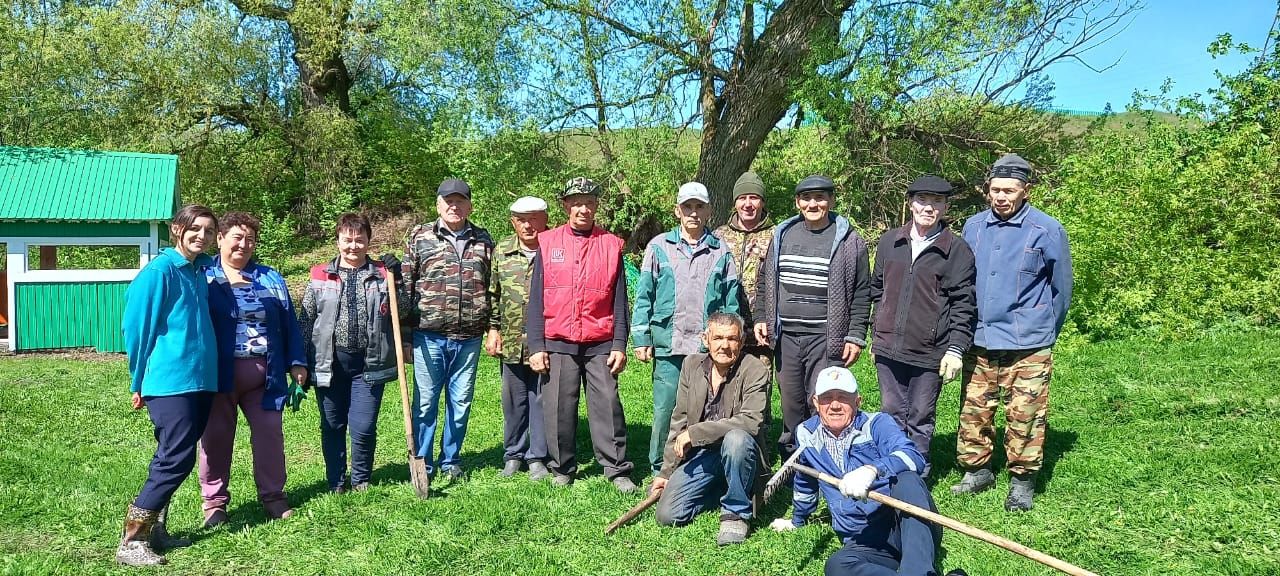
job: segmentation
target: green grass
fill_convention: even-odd
[[[1034,511],[1013,516],[1000,510],[1008,480],[1003,474],[997,489],[972,498],[954,498],[945,488],[960,477],[951,462],[959,385],[944,388],[933,457],[938,483],[934,490],[940,512],[1103,574],[1207,574],[1256,575],[1280,573],[1280,395],[1272,377],[1280,356],[1280,332],[1222,330],[1177,345],[1137,339],[1098,344],[1075,342],[1060,347],[1054,382],[1048,460]],[[220,574],[377,574],[452,571],[463,574],[817,574],[838,544],[827,524],[812,525],[788,535],[758,531],[744,545],[719,550],[715,545],[716,517],[704,514],[689,528],[661,529],[648,514],[611,536],[602,536],[603,526],[638,501],[639,495],[618,495],[590,461],[578,482],[567,490],[498,476],[501,428],[496,364],[483,362],[463,460],[472,478],[419,502],[408,487],[398,397],[389,392],[383,406],[374,487],[366,493],[336,496],[325,493],[315,404],[285,416],[291,499],[299,514],[290,520],[266,522],[255,500],[245,427],[236,451],[229,527],[199,531],[199,496],[193,477],[174,499],[172,528],[197,539],[196,546],[171,553],[165,573]],[[123,509],[141,485],[153,446],[146,414],[128,410],[126,365],[118,356],[93,359],[36,355],[0,357],[0,574],[123,573],[113,562]],[[957,533],[947,532],[945,567],[964,566],[974,575],[1051,574],[1050,569]],[[621,384],[629,425],[629,455],[639,463],[645,458],[651,407],[646,387],[648,369],[632,363]],[[872,407],[878,404],[868,358],[856,367]],[[786,503],[774,503],[761,524],[785,511]],[[590,454],[584,426],[579,454]]]

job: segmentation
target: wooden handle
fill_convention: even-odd
[[[392,273],[383,266],[384,276],[389,286],[389,292],[390,308],[397,365],[397,374],[400,392],[408,452],[411,458],[414,456],[414,438],[411,414],[410,399],[407,387],[405,364],[400,322],[398,310],[398,285]]]
[[[653,505],[659,500],[662,490],[654,490],[643,500],[605,528],[605,535],[610,534],[618,528],[633,519],[645,510]]]
[[[868,498],[882,504],[997,546],[1073,576],[1099,576],[1094,573],[1000,536],[988,532],[942,515],[876,492],[868,491]],[[792,464],[796,470],[833,486],[839,486],[840,480],[813,468],[799,464]]]

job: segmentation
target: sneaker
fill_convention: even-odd
[[[631,493],[637,490],[637,487],[631,479],[625,476],[619,476],[612,479],[611,481],[618,490],[623,493]]]
[[[541,461],[532,461],[528,463],[529,479],[536,482],[544,479],[550,475],[548,468]]]
[[[212,529],[227,523],[229,519],[227,513],[222,508],[216,508],[205,513],[205,520],[203,526],[206,529]]]
[[[356,492],[362,492],[367,491],[370,487],[370,482],[362,482],[355,484],[351,487],[351,491]]]
[[[441,472],[445,481],[449,483],[455,483],[464,480],[465,473],[461,467],[456,465],[442,467]]]
[[[993,487],[995,483],[995,477],[991,470],[986,468],[983,468],[971,471],[966,471],[960,483],[951,487],[952,494],[977,494]]]
[[[1011,475],[1010,491],[1004,504],[1005,511],[1028,511],[1033,508],[1034,486],[1034,474],[1028,474],[1026,475]]]
[[[722,519],[720,523],[720,527],[717,537],[717,544],[721,546],[739,544],[745,541],[749,532],[749,526],[745,521],[736,518],[734,519]]]
[[[566,487],[572,484],[574,480],[572,476],[563,474],[556,473],[551,481],[553,485],[562,487]]]
[[[522,464],[521,460],[515,459],[507,460],[504,467],[500,473],[501,477],[509,477],[513,476],[520,471]]]

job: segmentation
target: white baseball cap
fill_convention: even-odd
[[[829,391],[836,390],[840,390],[853,394],[857,394],[858,390],[858,386],[855,378],[851,371],[844,367],[838,366],[833,366],[822,369],[816,377],[815,388],[815,396],[820,396]]]
[[[689,200],[696,199],[706,203],[710,203],[710,199],[709,194],[706,188],[703,184],[696,182],[688,182],[680,186],[677,197],[677,204],[682,204]]]
[[[526,214],[538,212],[546,212],[548,208],[547,203],[540,198],[531,196],[524,196],[519,198],[510,205],[510,212],[514,214]]]

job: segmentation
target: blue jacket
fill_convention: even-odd
[[[866,464],[874,465],[879,471],[879,476],[870,489],[886,495],[890,494],[890,481],[899,474],[908,470],[918,472],[924,468],[925,460],[890,415],[876,412],[868,413],[859,411],[852,424],[854,436],[847,452],[837,461],[823,445],[828,434],[822,427],[818,416],[813,416],[796,428],[797,445],[803,450],[798,462],[839,478]],[[826,500],[831,513],[833,529],[844,543],[858,535],[868,524],[868,518],[882,506],[873,500],[863,501],[843,496],[838,488],[821,482],[804,474],[796,474],[794,481],[793,503],[794,507],[792,523],[801,527],[817,507],[819,490]]]
[[[303,340],[286,283],[281,275],[272,268],[252,262],[241,272],[251,282],[265,308],[267,319],[266,389],[262,403],[263,409],[279,411],[283,410],[288,391],[288,369],[293,366],[307,367]],[[209,289],[209,307],[216,336],[218,393],[229,393],[233,390],[234,356],[238,307],[229,282],[222,269],[219,257],[215,257],[212,265],[205,270]]]
[[[1065,321],[1072,294],[1072,268],[1067,235],[1060,222],[1025,202],[1023,207],[1009,219],[1002,221],[989,209],[970,217],[963,227],[963,237],[974,253],[976,264],[977,325],[973,345],[991,350],[1032,350],[1053,346]]]
[[[217,390],[214,332],[207,307],[207,288],[199,270],[211,262],[207,256],[199,255],[193,265],[174,249],[166,248],[139,272],[126,291],[122,327],[131,376],[130,392],[140,392],[143,397],[170,396],[195,392],[213,392]]]

